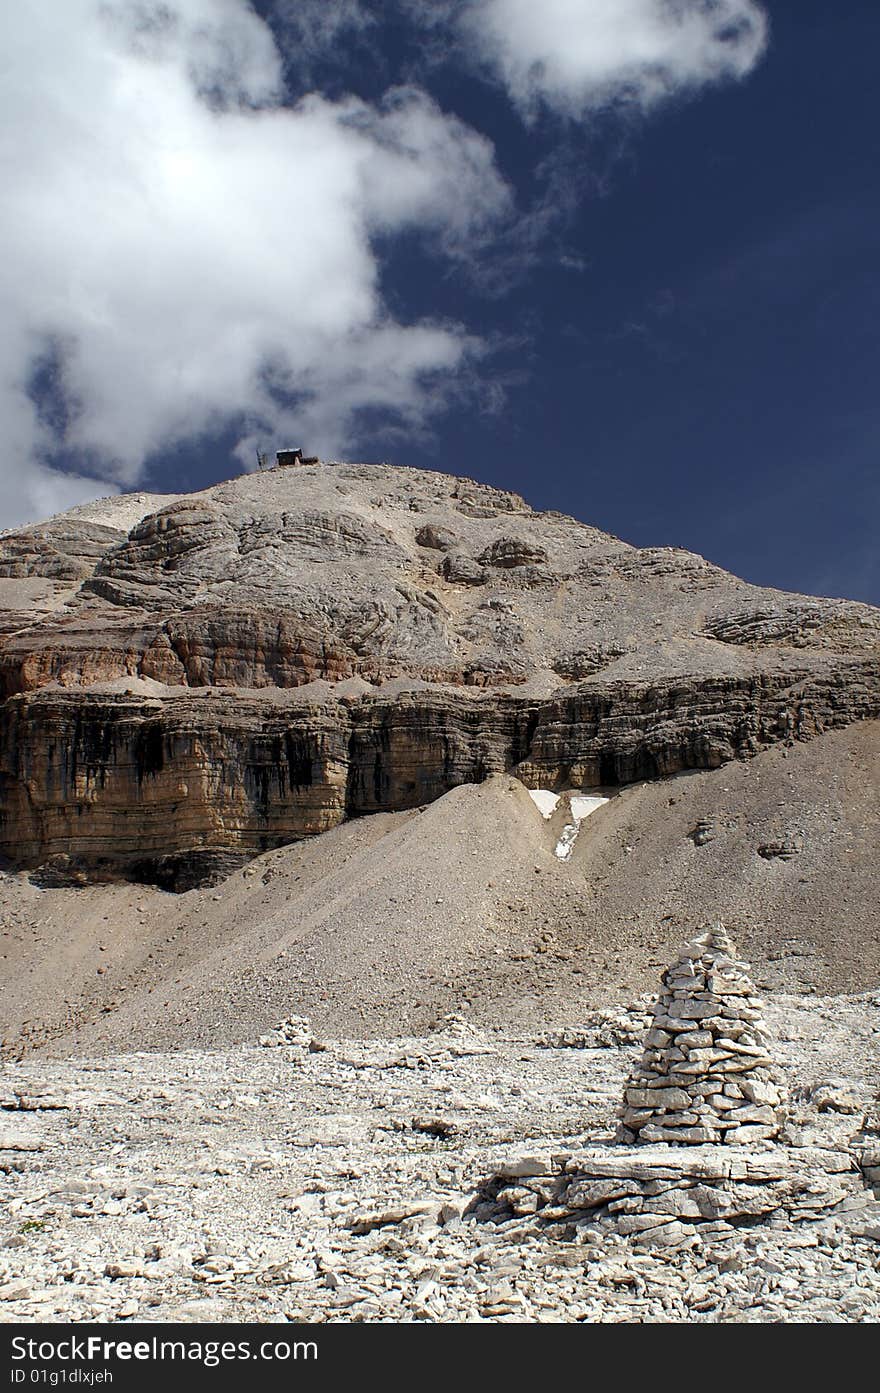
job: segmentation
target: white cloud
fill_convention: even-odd
[[[541,103],[575,118],[613,103],[628,103],[645,110],[673,95],[726,79],[743,78],[755,65],[767,44],[767,16],[756,0],[468,0],[458,11],[460,21],[478,56],[498,73],[516,104],[527,113]]]
[[[0,286],[5,328],[0,353],[0,422],[7,447],[0,467],[0,527],[109,491],[106,484],[59,475],[41,464],[52,444],[80,452],[104,478],[132,485],[150,454],[244,418],[241,453],[250,464],[252,445],[290,437],[328,453],[344,448],[360,409],[381,406],[417,428],[439,406],[479,344],[458,324],[397,322],[382,301],[380,243],[406,229],[429,235],[446,255],[464,255],[509,204],[489,143],[413,89],[396,90],[378,107],[351,98],[335,103],[313,94],[291,109],[282,106],[281,63],[271,32],[244,0],[33,0],[5,11],[0,143],[4,190]],[[39,418],[27,388],[35,366],[54,345],[68,418],[63,441]]]
[[[254,447],[295,440],[329,455],[345,451],[356,434],[359,414],[380,409],[414,432],[451,400],[485,346],[462,325],[395,318],[382,296],[382,276],[396,236],[408,231],[430,239],[436,256],[473,259],[511,203],[488,141],[411,87],[395,88],[380,104],[310,95],[286,107],[285,73],[302,88],[312,66],[335,54],[339,71],[377,40],[376,7],[353,0],[276,0],[271,12],[278,39],[246,0],[32,0],[3,10],[0,161],[3,178],[0,370],[0,528],[137,481],[146,460],[174,444],[239,428],[241,459],[250,466]],[[478,61],[494,70],[525,114],[541,103],[577,119],[613,102],[649,109],[665,97],[747,74],[766,45],[767,20],[755,0],[398,0],[396,12],[418,26],[424,52],[462,61],[461,37]],[[33,400],[34,374],[50,354],[64,411],[39,412]],[[99,480],[52,470],[52,451],[60,446]],[[541,213],[514,229],[531,250],[546,221]]]

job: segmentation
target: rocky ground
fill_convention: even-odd
[[[483,1182],[498,1166],[530,1149],[565,1152],[610,1141],[623,1084],[639,1055],[646,1001],[623,1013],[585,1015],[526,1035],[453,1021],[421,1038],[310,1041],[311,1031],[297,1026],[236,1048],[48,1061],[33,1057],[5,1068],[0,1112],[0,1181],[3,1197],[0,1248],[0,1312],[8,1320],[515,1321],[872,1321],[880,1317],[880,1224],[870,1192],[820,1219],[794,1222],[785,1214],[669,1249],[651,1249],[634,1236],[544,1226],[533,1216],[483,1223],[468,1211]],[[876,1112],[880,1077],[880,995],[769,997],[765,1016],[794,1101],[788,1148],[845,1148]]]

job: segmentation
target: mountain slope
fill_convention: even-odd
[[[585,821],[568,863],[553,856],[559,821],[545,822],[520,782],[505,776],[455,790],[422,810],[355,819],[317,837],[263,855],[229,878],[221,889],[175,895],[124,884],[38,890],[21,874],[0,877],[3,922],[0,1026],[12,1055],[31,1045],[57,1052],[105,1053],[124,1048],[189,1048],[252,1041],[291,1012],[311,1017],[318,1032],[377,1035],[422,1029],[452,1011],[511,1028],[581,1023],[602,1002],[619,1004],[654,988],[659,967],[695,929],[720,916],[731,926],[762,987],[825,992],[865,990],[880,984],[880,888],[875,851],[880,840],[880,722],[866,722],[727,766],[627,788]]]
[[[104,512],[80,510],[0,538],[0,680],[0,851],[12,865],[42,866],[73,879],[126,875],[180,889],[211,881],[260,851],[331,829],[352,815],[418,807],[459,785],[511,771],[533,786],[618,785],[703,768],[880,714],[879,612],[867,606],[753,588],[693,554],[670,548],[638,549],[557,513],[536,513],[517,496],[449,476],[382,465],[318,464],[249,475],[154,508],[152,500],[111,500]]]

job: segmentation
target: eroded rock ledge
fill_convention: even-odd
[[[104,501],[0,538],[0,856],[17,866],[34,867],[60,856],[76,874],[127,874],[187,886],[228,869],[235,860],[332,827],[347,816],[420,806],[458,785],[510,770],[532,786],[618,785],[706,767],[880,713],[880,611],[843,601],[789,595],[748,585],[694,554],[672,547],[639,549],[559,513],[537,513],[517,496],[448,475],[377,465],[317,463],[234,479],[198,494],[166,499],[135,495]]]
[[[499,691],[471,694],[452,688],[417,689],[386,695],[299,700],[293,695],[205,690],[151,698],[47,689],[7,700],[0,729],[0,853],[17,866],[32,867],[62,856],[81,874],[130,875],[184,888],[230,870],[235,860],[330,828],[349,816],[421,806],[462,783],[481,781],[494,773],[512,771],[532,786],[618,784],[720,765],[784,739],[804,738],[880,711],[880,677],[874,665],[852,663],[822,675],[795,670],[751,678],[572,686],[544,700]]]

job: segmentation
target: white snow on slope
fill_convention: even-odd
[[[528,792],[545,819],[549,819],[560,801],[560,795],[545,789],[530,789]]]
[[[572,818],[575,823],[579,823],[601,806],[610,801],[607,797],[595,795],[578,795],[571,796],[571,806]]]
[[[586,794],[578,790],[569,790],[564,796],[546,789],[529,789],[529,794],[545,819],[550,819],[563,797],[568,798],[571,814],[571,821],[566,824],[555,848],[555,855],[562,860],[569,859],[583,820],[609,801],[608,797]]]
[[[570,801],[572,819],[564,828],[555,848],[555,854],[558,859],[567,861],[571,856],[582,822],[590,815],[610,800],[605,796],[572,794]]]

